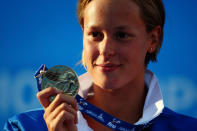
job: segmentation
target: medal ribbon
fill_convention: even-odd
[[[150,125],[150,123],[148,123],[141,125],[133,125],[127,122],[121,120],[107,113],[100,109],[88,102],[83,98],[79,95],[75,95],[77,96],[75,97],[77,101],[79,109],[81,112],[91,117],[95,120],[107,127],[108,127],[116,131],[139,131],[144,130],[144,129],[149,127]],[[44,70],[45,71],[49,70],[43,64],[35,74],[35,77],[37,81],[38,90],[41,91],[41,85],[42,77],[40,72]]]

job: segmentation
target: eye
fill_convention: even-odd
[[[92,37],[98,37],[99,33],[97,32],[92,32]]]
[[[89,35],[91,39],[91,40],[95,41],[99,41],[103,39],[103,34],[101,32],[93,31],[94,32],[90,32]]]
[[[118,40],[124,40],[128,38],[129,36],[129,34],[125,32],[120,31],[115,33],[115,38]]]

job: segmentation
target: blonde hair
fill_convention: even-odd
[[[81,62],[85,69],[86,71],[87,69],[87,67],[85,62],[85,58],[84,49],[82,52],[82,58]]]

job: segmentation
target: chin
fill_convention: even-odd
[[[93,79],[94,79],[94,84],[103,89],[107,89],[105,90],[109,89],[111,90],[120,88],[121,86],[121,82],[119,77],[117,77],[117,74],[104,74],[99,72],[98,74],[97,72],[97,76],[96,74]]]
[[[103,89],[108,90],[112,90],[119,89],[120,88],[119,83],[115,82],[111,82],[108,80],[102,82],[101,81],[97,83],[95,83],[96,85]]]

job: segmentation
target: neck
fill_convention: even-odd
[[[141,116],[142,116],[144,103],[146,95],[146,90],[144,80],[144,73],[143,73],[138,80],[134,80],[137,82],[133,82],[129,83],[123,87],[113,90],[107,90],[102,88],[95,85],[94,86],[94,96],[90,99],[88,101],[96,106],[100,108],[106,112],[120,119],[128,122],[132,124],[138,121]]]

